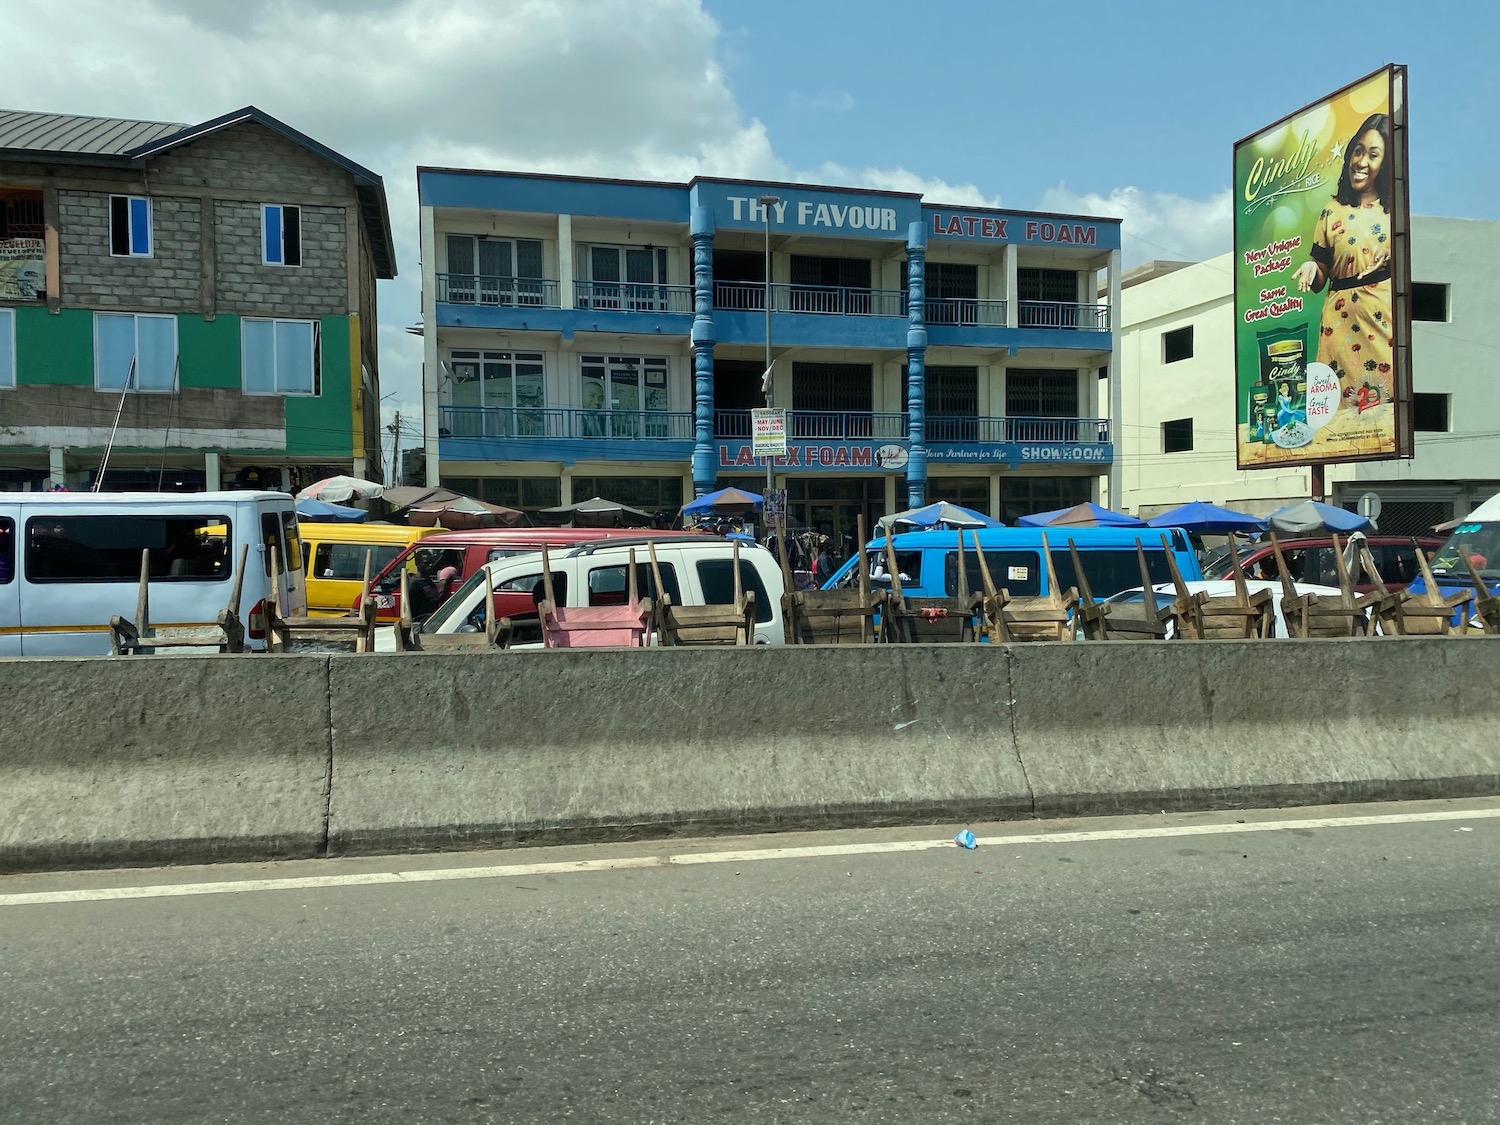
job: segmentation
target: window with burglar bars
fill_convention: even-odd
[[[973,300],[978,298],[978,268],[976,264],[940,262],[929,261],[925,263],[924,278],[925,296],[927,300],[961,299]],[[909,262],[902,262],[901,285],[904,294],[909,290]]]
[[[1006,372],[1006,415],[1010,417],[1077,417],[1079,413],[1078,375],[1071,371],[1012,369]]]
[[[792,255],[790,276],[793,285],[842,287],[868,289],[871,285],[871,265],[870,260]]]
[[[793,363],[793,409],[799,411],[845,412],[871,412],[873,408],[872,364]]]
[[[1079,301],[1077,274],[1073,271],[1052,269],[1022,268],[1017,270],[1017,296],[1020,301],[1042,301],[1075,304]]]

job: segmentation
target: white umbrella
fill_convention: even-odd
[[[367,500],[381,497],[385,490],[381,484],[360,478],[346,475],[336,475],[313,483],[300,491],[296,498],[301,500],[315,499],[334,504],[345,503],[350,500]]]

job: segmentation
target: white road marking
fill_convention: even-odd
[[[936,840],[890,841],[735,851],[710,851],[657,856],[450,868],[155,885],[94,888],[65,891],[0,894],[0,907],[277,891],[553,875],[619,870],[895,853],[959,847],[950,837]],[[1239,823],[1200,824],[1121,829],[1084,830],[979,838],[980,847],[1090,842],[1391,825],[1498,818],[1500,809],[1490,808]]]

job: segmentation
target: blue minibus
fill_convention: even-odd
[[[1059,588],[1079,586],[1068,544],[1077,548],[1093,596],[1097,601],[1142,585],[1136,545],[1141,544],[1153,584],[1172,581],[1165,555],[1170,551],[1184,580],[1199,580],[1202,576],[1197,556],[1184,531],[1174,528],[1061,528],[997,527],[962,531],[965,575],[970,593],[983,589],[975,538],[996,588],[1005,588],[1015,598],[1049,594],[1041,556],[1044,535]],[[952,597],[958,594],[958,530],[927,530],[894,535],[892,543],[904,595],[919,597]],[[866,547],[875,585],[891,585],[885,570],[884,537],[871,540]],[[858,583],[856,559],[852,557],[821,587],[825,589],[851,588]]]
[[[1470,571],[1470,564],[1477,573],[1489,594],[1500,594],[1500,493],[1480,505],[1453,528],[1448,538],[1431,558],[1430,568],[1440,593],[1445,597],[1464,590],[1474,591],[1476,586]],[[1407,588],[1409,592],[1420,593],[1426,589],[1425,579],[1419,575]],[[1470,610],[1461,608],[1455,615],[1456,620]]]

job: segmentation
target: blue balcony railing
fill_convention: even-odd
[[[902,291],[834,286],[792,285],[774,282],[770,287],[771,310],[777,312],[886,317],[904,317],[906,312]],[[714,307],[720,309],[734,311],[765,311],[768,287],[761,283],[738,281],[717,281],[714,285]]]
[[[1006,327],[1006,302],[1002,300],[986,300],[958,298],[927,299],[924,312],[926,323],[931,326],[973,326]]]
[[[688,412],[637,411],[560,408],[441,406],[439,414],[440,436],[456,438],[639,440],[691,441],[694,436],[694,416]]]
[[[1106,304],[1079,304],[1064,302],[1022,300],[1018,302],[1018,327],[1023,328],[1041,328],[1098,331],[1110,331],[1110,306]]]
[[[575,304],[577,308],[601,311],[676,313],[690,314],[694,311],[693,291],[692,286],[590,281],[575,282]]]
[[[528,278],[467,274],[438,273],[436,277],[437,302],[504,307],[560,308],[558,280],[550,279]]]
[[[1101,444],[1110,442],[1109,420],[1100,418],[1056,417],[987,417],[928,415],[925,426],[926,438],[928,442],[972,443],[982,445],[1016,442]]]
[[[562,408],[444,406],[440,408],[440,437],[448,438],[631,440],[693,441],[696,433],[693,413]],[[1106,444],[1111,441],[1109,419],[1072,417],[988,417],[929,415],[926,420],[926,440],[930,443],[997,445],[1005,443],[1041,443]],[[906,413],[818,411],[788,411],[788,438],[799,441],[904,441],[909,437]],[[717,410],[714,417],[714,438],[750,440],[751,434],[750,410]]]
[[[793,440],[902,440],[906,434],[906,415],[898,413],[789,411],[787,421],[788,437]],[[747,410],[717,410],[715,414],[715,438],[749,439],[751,435],[751,412]]]

